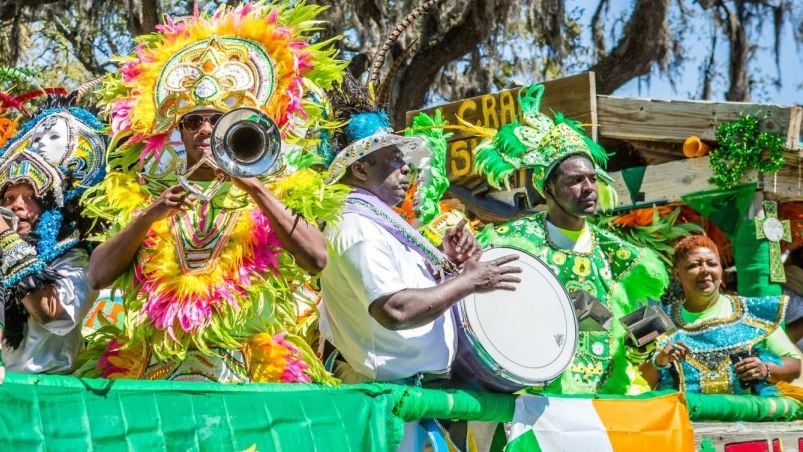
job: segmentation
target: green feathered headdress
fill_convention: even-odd
[[[605,171],[608,159],[608,155],[602,147],[586,136],[580,123],[569,119],[558,112],[553,120],[540,111],[541,98],[544,91],[543,85],[533,85],[521,90],[518,97],[519,105],[522,111],[519,119],[502,127],[491,137],[484,140],[474,149],[475,157],[474,165],[475,171],[486,177],[489,184],[496,188],[509,188],[509,179],[514,172],[521,169],[533,169],[533,184],[542,196],[545,194],[544,185],[549,175],[560,162],[573,155],[585,155],[592,161],[597,171],[598,179],[598,202],[601,209],[607,210],[615,206],[617,199],[615,190],[611,186],[612,180]]]

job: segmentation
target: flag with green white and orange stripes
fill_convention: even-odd
[[[685,404],[680,394],[672,392],[634,397],[587,397],[523,395],[517,399],[513,422],[508,437],[507,452],[531,451],[610,451],[623,452],[653,450],[658,451],[694,451],[694,438],[692,426]]]

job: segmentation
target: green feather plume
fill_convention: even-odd
[[[508,124],[499,129],[495,136],[491,139],[487,139],[480,143],[474,150],[475,157],[474,168],[477,173],[484,176],[492,187],[499,189],[503,187],[509,190],[509,177],[524,166],[520,158],[531,150],[516,137],[515,130],[522,125],[517,121]]]
[[[437,110],[433,117],[421,112],[414,117],[411,125],[406,132],[406,136],[418,136],[426,140],[432,152],[429,164],[418,177],[419,183],[416,193],[417,204],[415,214],[417,219],[423,224],[427,224],[435,218],[440,212],[439,201],[449,187],[449,180],[446,173],[447,140],[453,134],[444,132],[444,127],[446,123],[443,118],[441,110]]]
[[[540,84],[535,84],[519,90],[518,99],[519,105],[523,113],[532,112],[539,112],[540,110],[541,99],[544,92],[544,86]]]

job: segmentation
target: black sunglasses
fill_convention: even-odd
[[[195,132],[202,128],[205,121],[208,121],[213,128],[222,116],[222,113],[213,113],[211,114],[189,114],[183,117],[180,122],[180,125],[183,130],[190,132]]]

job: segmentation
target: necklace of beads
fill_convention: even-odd
[[[360,205],[371,210],[372,213],[387,221],[411,243],[424,253],[426,254],[432,264],[445,269],[450,269],[455,265],[447,260],[440,257],[438,252],[428,243],[424,243],[415,235],[410,233],[409,229],[400,224],[399,222],[369,203],[359,199],[350,198],[346,202]]]

